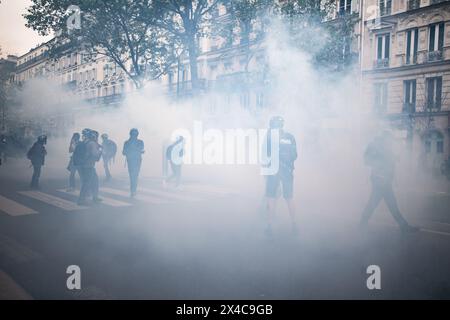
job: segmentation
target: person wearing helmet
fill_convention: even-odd
[[[275,156],[278,156],[278,168],[273,173],[266,175],[266,181],[265,194],[267,201],[268,223],[266,234],[271,237],[272,233],[272,222],[275,211],[275,205],[279,187],[282,186],[283,196],[288,206],[289,212],[291,219],[293,232],[296,233],[297,229],[295,214],[295,208],[293,198],[293,184],[294,178],[293,174],[294,168],[294,163],[297,158],[297,150],[296,141],[293,135],[285,131],[284,130],[284,120],[281,116],[271,117],[269,125],[270,129],[267,135],[266,144],[266,151],[269,159],[274,159]],[[272,153],[271,146],[278,142],[278,155]],[[278,141],[273,141],[272,140],[276,131],[278,132]]]
[[[41,135],[29,150],[27,153],[27,158],[30,160],[33,167],[33,173],[30,185],[30,188],[35,189],[39,189],[39,180],[41,172],[41,169],[44,164],[47,153],[45,146],[47,142],[47,136]]]
[[[172,182],[170,181],[175,181],[175,188],[179,188],[181,180],[181,173],[182,159],[184,155],[184,148],[185,140],[183,136],[179,136],[174,143],[169,146],[166,151],[166,161],[168,161],[170,165],[172,173],[167,179],[163,181],[163,186],[166,187],[167,183]]]
[[[80,134],[77,132],[72,135],[72,136],[69,147],[69,154],[71,154],[69,162],[67,169],[70,173],[69,178],[69,186],[67,190],[68,191],[74,191],[76,187],[75,177],[76,173],[78,170],[77,166],[74,165],[73,156],[73,154],[77,146],[80,142]]]
[[[117,146],[115,142],[110,139],[108,135],[105,133],[101,135],[102,141],[102,154],[103,164],[105,172],[106,180],[107,181],[111,180],[112,177],[110,171],[110,166],[116,154],[117,150]]]
[[[368,225],[369,220],[379,203],[384,199],[387,206],[391,214],[399,226],[402,232],[418,232],[419,228],[409,225],[399,210],[397,202],[392,186],[395,173],[395,158],[392,147],[392,142],[393,138],[389,130],[385,130],[371,142],[366,149],[364,155],[365,164],[371,168],[371,181],[372,189],[370,197],[361,217],[360,226],[364,228]]]
[[[126,158],[130,180],[130,195],[132,198],[136,195],[137,189],[138,178],[142,161],[142,155],[145,151],[144,150],[144,142],[138,138],[140,132],[134,128],[130,130],[130,137],[124,144],[122,153]]]

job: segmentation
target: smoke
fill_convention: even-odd
[[[266,108],[254,110],[240,108],[238,97],[228,103],[228,98],[219,92],[207,94],[195,99],[175,101],[166,96],[166,88],[158,83],[150,83],[142,91],[129,94],[120,108],[98,109],[77,99],[66,101],[67,93],[55,90],[58,86],[43,80],[30,82],[23,92],[24,115],[32,120],[38,114],[72,113],[70,126],[65,126],[63,135],[49,140],[47,174],[54,170],[60,175],[65,169],[68,159],[68,145],[72,132],[79,132],[84,128],[91,128],[108,135],[117,143],[119,152],[112,174],[126,177],[121,148],[131,128],[138,128],[146,149],[141,172],[141,177],[161,177],[164,148],[178,129],[193,130],[194,121],[202,122],[204,129],[266,129],[271,115],[282,115],[285,120],[285,129],[293,134],[297,142],[299,157],[295,163],[294,180],[294,198],[304,241],[311,243],[318,239],[317,230],[341,233],[343,225],[355,225],[369,195],[369,169],[363,165],[363,153],[367,144],[382,127],[381,122],[370,113],[371,102],[361,95],[360,86],[361,77],[357,70],[336,78],[316,68],[310,54],[298,48],[287,35],[286,26],[276,21],[263,46],[272,81],[265,93]],[[183,265],[183,261],[195,258],[222,271],[225,257],[235,261],[233,270],[239,275],[240,262],[244,273],[251,271],[255,263],[266,263],[267,253],[283,260],[290,249],[261,254],[260,242],[262,201],[264,193],[264,178],[260,173],[258,165],[216,164],[190,164],[183,167],[183,178],[186,183],[226,186],[237,194],[233,201],[220,201],[207,207],[192,206],[192,210],[185,215],[176,214],[176,210],[168,208],[166,214],[130,219],[127,225],[119,224],[111,229],[145,234],[148,244],[157,249],[162,259],[168,264]],[[286,232],[289,221],[286,207],[280,197],[277,207],[277,228]],[[399,171],[402,178],[400,188],[412,182],[412,173],[405,181],[405,171],[411,172],[412,167],[401,162]],[[304,34],[315,38],[318,31],[305,29]],[[397,152],[406,149],[399,138]],[[223,258],[213,254],[217,249],[219,245]],[[323,29],[316,43],[323,42]],[[317,242],[312,247],[319,248],[324,242]],[[266,273],[273,272],[270,262]],[[96,171],[103,172],[100,163]],[[183,210],[191,210],[188,205]]]

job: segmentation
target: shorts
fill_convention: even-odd
[[[266,178],[266,197],[271,198],[276,198],[278,189],[281,183],[283,190],[283,197],[286,199],[292,199],[293,195],[293,172],[286,172],[281,170],[275,175],[268,175]]]

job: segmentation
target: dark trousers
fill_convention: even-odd
[[[70,169],[69,184],[69,188],[75,189],[76,187],[76,181],[75,177],[77,172],[78,172],[78,168],[74,167],[71,167]]]
[[[98,197],[99,186],[98,181],[98,177],[96,172],[95,167],[86,167],[82,168],[79,168],[79,173],[81,181],[81,187],[80,191],[79,200],[85,201],[87,197],[91,195],[94,199]]]
[[[172,172],[171,176],[167,179],[167,183],[168,182],[175,180],[176,187],[180,185],[181,177],[181,165],[178,165],[170,161],[171,168]]]
[[[32,179],[30,185],[31,188],[38,188],[39,186],[39,180],[41,172],[42,165],[33,165],[33,172]]]
[[[109,167],[111,160],[111,159],[107,158],[109,159],[103,158],[103,164],[105,172],[105,175],[107,180],[111,179],[111,175]]]
[[[396,198],[392,188],[392,182],[376,178],[372,178],[372,189],[370,197],[361,218],[361,224],[367,224],[374,211],[381,201],[384,200],[391,214],[396,221],[400,227],[404,227],[408,225],[407,221],[404,218],[399,210]]]
[[[141,159],[127,159],[128,170],[129,174],[130,182],[130,193],[135,194],[137,190],[138,178],[140,170],[141,164]]]

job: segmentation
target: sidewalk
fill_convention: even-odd
[[[0,300],[32,300],[33,298],[9,276],[0,269]]]

